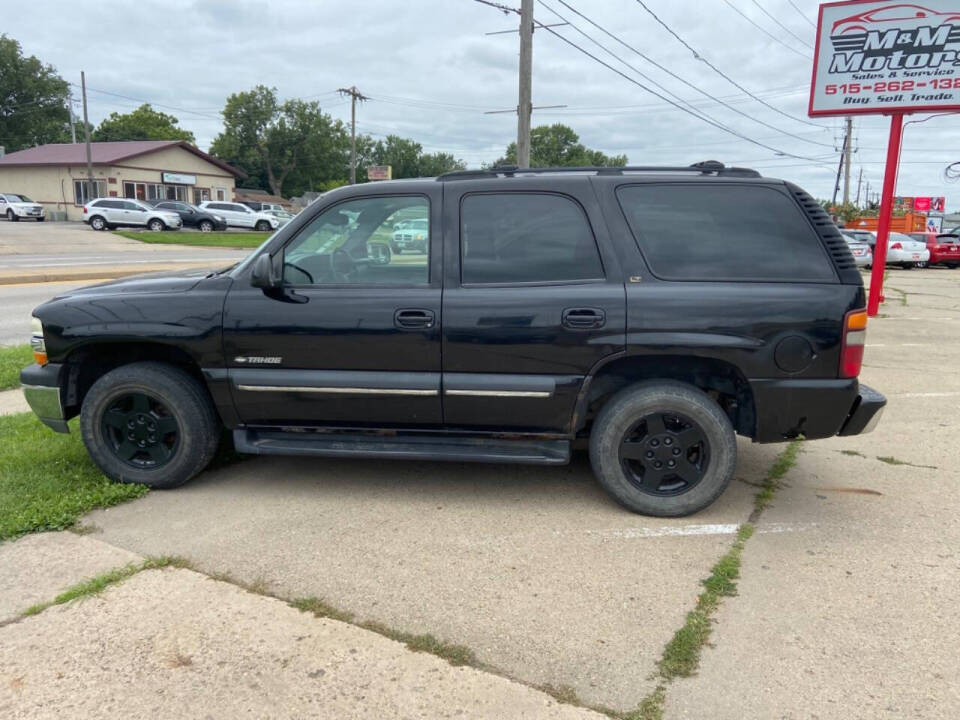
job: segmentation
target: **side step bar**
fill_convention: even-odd
[[[334,457],[370,457],[442,461],[510,463],[560,465],[570,461],[570,444],[569,440],[531,439],[510,440],[436,435],[403,434],[390,436],[357,433],[349,434],[288,432],[242,428],[232,431],[237,452],[252,454],[329,456]]]

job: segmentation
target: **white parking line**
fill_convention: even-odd
[[[669,526],[654,528],[643,527],[619,529],[599,530],[586,530],[586,534],[599,537],[625,539],[684,536],[721,535],[734,535],[740,526],[736,524],[688,524],[690,525]],[[790,532],[811,527],[816,524],[790,525],[779,523],[772,523],[758,526],[755,532],[762,533],[773,533]]]
[[[903,393],[893,393],[889,394],[889,397],[900,398],[921,398],[944,397],[953,397],[960,396],[960,391],[948,391],[944,392],[925,392]]]

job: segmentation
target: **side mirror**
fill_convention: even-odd
[[[274,289],[280,287],[282,278],[274,270],[273,258],[269,254],[265,253],[257,258],[254,262],[251,274],[251,286],[265,289]]]

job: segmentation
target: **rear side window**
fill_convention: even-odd
[[[462,282],[469,284],[553,282],[598,280],[604,277],[602,265],[594,237],[583,211],[572,199],[557,195],[529,193],[470,194],[463,199],[461,209],[461,262]]]
[[[660,278],[675,280],[710,280],[818,282],[836,279],[831,262],[805,216],[790,198],[774,189],[759,186],[670,184],[623,186],[617,190],[617,197],[629,225],[652,272]]]

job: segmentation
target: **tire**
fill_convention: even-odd
[[[36,218],[37,222],[43,222],[47,219],[43,216]]]
[[[734,431],[729,419],[717,403],[701,390],[688,384],[674,381],[650,381],[636,384],[621,391],[604,405],[594,423],[590,438],[590,458],[594,473],[605,490],[623,506],[637,513],[662,517],[676,517],[692,514],[710,505],[721,495],[733,477],[736,465],[737,449]],[[621,452],[624,447],[638,459],[622,458]],[[677,472],[673,473],[666,465],[676,462]],[[652,463],[661,463],[660,471],[654,468]]]
[[[928,262],[922,261],[913,264],[913,267],[917,269],[924,269],[928,267]]]
[[[149,221],[147,227],[150,231],[159,232],[165,230],[166,226],[164,222],[158,218],[154,218]]]
[[[108,227],[106,222],[104,218],[100,216],[96,215],[91,217],[89,223],[91,228],[97,231],[103,231]]]
[[[201,232],[212,232],[214,228],[213,223],[207,220],[204,220],[199,223],[198,227]]]
[[[400,247],[395,243],[390,243],[390,247],[393,253],[398,255],[402,254],[402,251]]]
[[[108,477],[118,482],[143,484],[156,489],[172,488],[181,485],[204,469],[215,455],[220,435],[220,424],[206,390],[197,380],[174,366],[156,362],[137,362],[114,369],[97,380],[84,398],[81,410],[81,430],[84,443],[92,459]]]
[[[261,220],[256,223],[255,228],[256,230],[261,232],[270,231],[271,229],[270,223],[264,220]]]
[[[20,218],[14,213],[12,209],[7,209],[7,215],[8,221],[13,222],[18,222]]]

